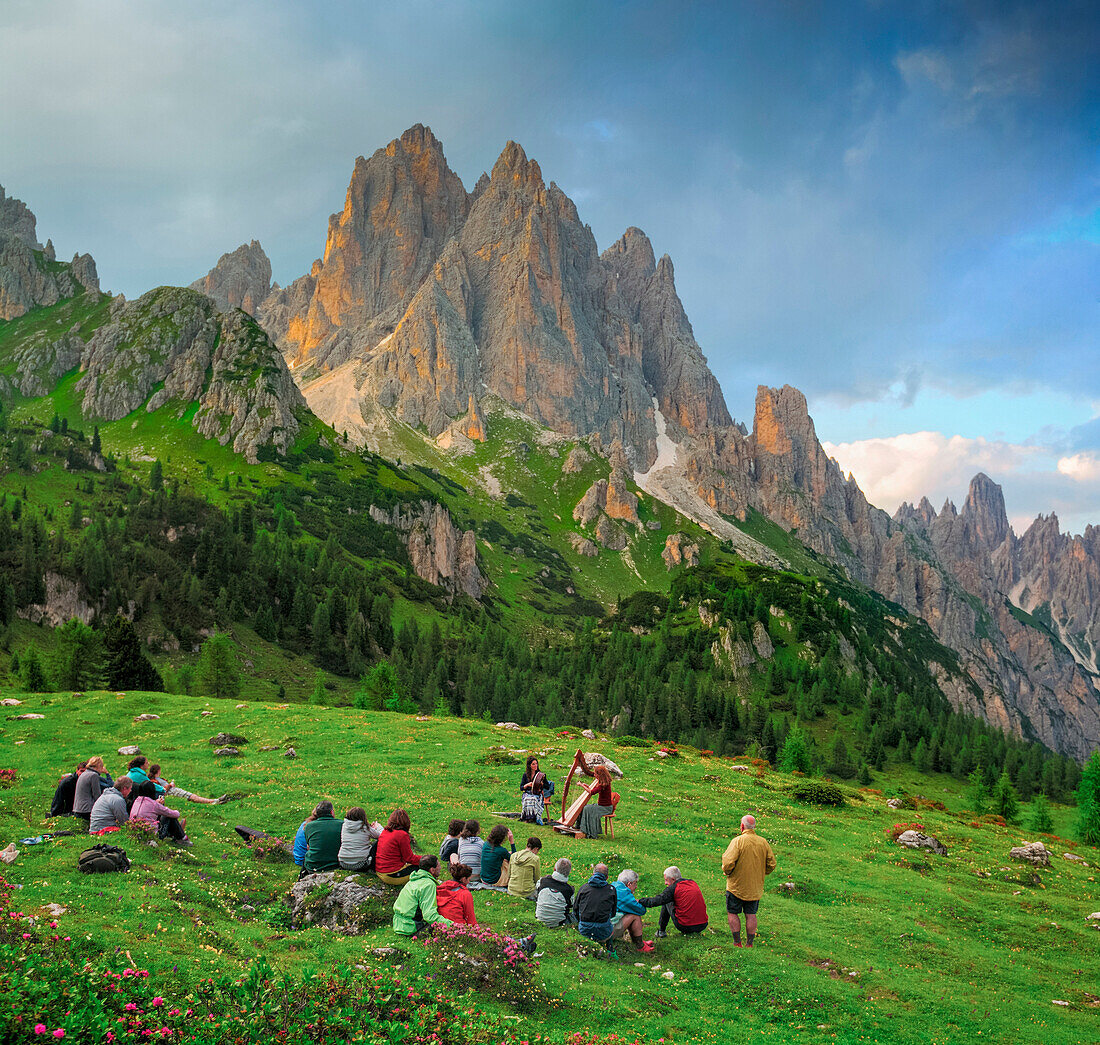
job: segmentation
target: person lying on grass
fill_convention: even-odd
[[[147,781],[135,789],[139,794],[131,806],[130,820],[143,822],[149,827],[156,830],[159,837],[166,838],[188,846],[192,844],[186,834],[186,819],[176,810],[168,808],[156,794],[152,781]]]
[[[708,926],[707,908],[700,888],[695,881],[683,878],[678,867],[670,866],[664,870],[665,889],[654,897],[640,898],[639,903],[646,908],[660,907],[659,928],[655,935],[659,938],[667,937],[667,927],[670,919],[681,934],[695,934],[703,932]]]
[[[392,927],[397,934],[411,937],[427,926],[437,923],[452,925],[452,920],[440,914],[437,904],[437,882],[439,871],[439,858],[434,855],[420,857],[418,868],[410,873],[407,883],[403,886],[394,903]]]
[[[526,847],[512,855],[510,862],[511,868],[508,889],[509,894],[531,900],[536,899],[536,888],[541,869],[540,856],[542,841],[538,836],[530,836],[527,841]]]
[[[383,833],[382,825],[377,823],[371,824],[365,810],[360,807],[353,807],[348,810],[342,824],[338,861],[341,869],[353,871],[366,870],[376,839]]]
[[[536,918],[543,925],[553,928],[577,924],[577,918],[572,909],[575,890],[568,882],[572,867],[571,860],[563,857],[556,862],[552,873],[540,880],[537,891],[536,902]]]
[[[411,823],[408,813],[403,809],[396,809],[391,815],[377,843],[375,863],[375,872],[382,881],[395,885],[405,885],[420,867],[422,856],[412,853],[410,829]]]
[[[469,882],[473,871],[466,865],[457,863],[449,865],[450,880],[439,883],[437,889],[437,906],[439,913],[457,924],[477,925],[472,895],[469,889]]]
[[[616,892],[617,910],[611,921],[613,930],[612,939],[624,939],[628,933],[635,947],[639,952],[648,953],[655,949],[654,943],[643,939],[643,918],[646,908],[634,897],[639,881],[638,873],[631,869],[624,869],[619,875],[614,887]]]
[[[225,804],[229,799],[228,794],[224,794],[217,798],[208,798],[197,795],[178,786],[174,780],[165,780],[161,775],[161,765],[153,764],[147,771],[150,779],[159,787],[164,789],[164,793],[169,797],[174,797],[202,804]]]
[[[454,865],[459,862],[458,853],[461,834],[465,825],[465,821],[461,819],[452,819],[449,824],[448,831],[441,844],[439,852],[440,859],[446,864]]]
[[[92,809],[89,825],[89,834],[96,834],[121,828],[128,820],[130,816],[127,800],[133,785],[131,779],[124,775],[118,779],[113,787],[106,788],[100,795]]]

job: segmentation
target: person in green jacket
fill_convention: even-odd
[[[314,820],[306,824],[304,833],[307,846],[303,870],[304,874],[339,869],[339,853],[343,820],[334,818],[332,802],[324,801],[317,806]]]
[[[428,925],[435,923],[453,924],[452,920],[439,914],[437,906],[437,882],[439,871],[439,858],[433,854],[421,858],[418,871],[413,872],[409,880],[402,888],[394,904],[393,928],[396,933],[410,937]]]
[[[528,899],[536,899],[536,889],[540,875],[540,851],[543,843],[537,835],[528,838],[526,848],[511,856],[511,872],[507,891],[512,895]]]

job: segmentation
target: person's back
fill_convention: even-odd
[[[63,777],[57,787],[52,801],[49,815],[52,817],[72,815],[77,784],[80,773],[70,773]]]
[[[470,867],[475,881],[480,879],[482,866],[482,854],[484,846],[484,841],[480,836],[460,838],[458,848],[458,861]]]
[[[96,801],[92,808],[89,824],[89,833],[94,833],[110,828],[119,827],[130,819],[125,798],[118,789],[113,787],[105,790]]]
[[[306,851],[304,867],[308,873],[338,869],[343,819],[337,819],[330,815],[319,815],[305,826]]]
[[[158,828],[158,817],[168,813],[162,802],[141,794],[134,802],[131,808],[129,819],[133,821],[141,821],[153,828]]]
[[[350,870],[361,869],[369,858],[374,847],[374,840],[368,824],[358,819],[345,818],[342,823],[340,843],[338,854],[338,862],[341,868]]]
[[[609,921],[617,911],[617,898],[616,889],[607,882],[606,874],[595,873],[579,891],[577,895],[576,912],[581,922],[601,923]]]
[[[528,848],[518,851],[511,858],[511,873],[508,888],[508,893],[525,898],[533,898],[540,873],[541,865],[539,852],[532,849],[529,844]]]
[[[747,829],[734,838],[723,855],[722,868],[727,877],[727,891],[742,900],[751,901],[759,900],[763,897],[765,876],[776,868],[776,860],[768,842],[751,829]]]
[[[674,909],[673,914],[678,924],[690,927],[708,924],[708,914],[705,901],[700,887],[694,880],[682,879],[674,886]]]
[[[467,924],[476,925],[477,921],[470,891],[466,886],[457,881],[449,880],[438,883],[437,894],[437,909],[440,914],[456,924]]]
[[[439,922],[452,925],[451,920],[439,914],[437,903],[437,880],[430,870],[422,868],[412,872],[408,882],[403,886],[394,904],[393,923],[393,930],[402,935],[411,936],[427,925]]]
[[[566,875],[556,870],[552,874],[541,879],[538,885],[536,901],[536,917],[539,922],[548,927],[554,928],[567,924],[570,920],[572,902],[575,891],[573,886],[569,884]]]
[[[73,806],[73,814],[90,820],[91,810],[102,792],[102,782],[99,773],[89,767],[79,777],[76,783]]]

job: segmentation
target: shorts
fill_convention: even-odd
[[[581,935],[599,943],[603,943],[609,940],[614,932],[610,921],[600,923],[583,921],[579,923],[578,930]]]
[[[727,891],[726,896],[726,908],[728,913],[733,914],[738,914],[755,915],[758,909],[760,900],[743,900],[737,897],[733,894]]]

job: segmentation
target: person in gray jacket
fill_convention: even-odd
[[[360,807],[353,807],[347,811],[341,827],[341,842],[338,854],[338,861],[341,869],[354,871],[366,869],[368,860],[375,843],[382,832],[382,825],[378,823],[371,824],[365,810]]]
[[[574,887],[567,882],[572,868],[571,860],[563,857],[557,860],[551,875],[542,878],[538,883],[536,899],[536,918],[542,924],[551,928],[577,924],[577,919],[572,910]]]
[[[102,775],[107,775],[103,760],[99,755],[88,760],[86,770],[79,776],[76,787],[73,806],[73,815],[89,822],[92,809],[102,792],[103,786]]]
[[[121,776],[115,785],[104,790],[93,806],[90,814],[89,833],[96,833],[108,828],[120,827],[129,820],[130,812],[127,805],[127,798],[132,788],[132,780],[127,776]]]

